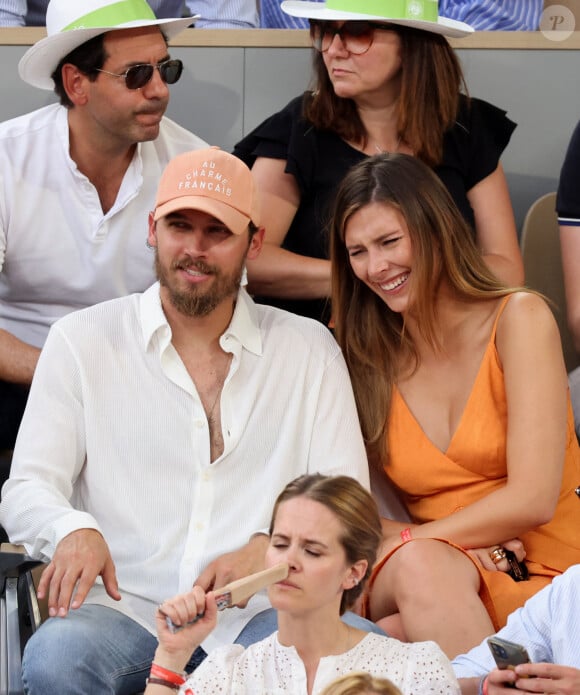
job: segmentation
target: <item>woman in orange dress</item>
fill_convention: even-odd
[[[580,453],[575,435],[559,335],[552,313],[542,297],[519,288],[508,288],[492,275],[465,229],[463,221],[449,195],[429,169],[417,159],[404,155],[379,155],[357,165],[344,180],[338,193],[331,230],[333,307],[337,338],[348,362],[371,462],[381,467],[406,504],[412,524],[383,519],[383,559],[376,565],[367,604],[369,616],[399,638],[410,640],[434,639],[450,657],[465,651],[504,624],[509,613],[580,558]],[[520,582],[515,577],[505,550],[514,551]]]

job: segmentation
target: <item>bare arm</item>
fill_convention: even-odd
[[[10,333],[4,330],[0,329],[0,379],[10,382],[29,385],[31,383],[33,375],[41,350],[20,340]]]
[[[568,324],[573,337],[576,350],[580,352],[580,226],[560,226],[560,237],[562,261],[566,299]]]
[[[507,480],[504,486],[483,498],[445,518],[413,527],[412,537],[435,537],[448,538],[464,548],[480,548],[517,538],[527,531],[549,521],[553,515],[559,495],[565,451],[567,420],[567,383],[558,330],[551,311],[541,298],[527,293],[519,293],[511,298],[498,323],[497,348],[504,372],[508,413],[507,452]]]
[[[480,678],[460,678],[458,680],[460,687],[462,695],[478,695],[478,690],[479,686]]]
[[[507,184],[502,166],[499,164],[496,170],[468,191],[467,196],[474,212],[477,244],[487,264],[497,277],[509,286],[516,287],[521,286],[524,281],[523,261],[519,246],[513,212]]]
[[[159,644],[154,655],[153,663],[175,673],[181,673],[185,667],[194,650],[199,646],[216,625],[217,619],[217,608],[215,598],[212,592],[205,594],[200,587],[196,586],[189,592],[165,601],[159,608],[156,615],[156,621]],[[168,690],[166,686],[149,683],[145,690],[145,695],[167,695]],[[170,617],[175,626],[186,626],[179,630],[172,633],[167,626],[166,617]],[[197,621],[189,625],[186,624],[197,617]],[[203,613],[203,618],[198,617]]]
[[[284,172],[286,161],[266,158],[258,158],[251,169],[262,197],[262,224],[265,229],[264,241],[261,252],[257,259],[248,262],[249,286],[250,293],[295,299],[307,299],[324,298],[330,296],[330,261],[323,259],[313,258],[296,254],[281,248],[287,233],[300,203],[300,195],[296,181],[292,175]]]

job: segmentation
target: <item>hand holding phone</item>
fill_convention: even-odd
[[[526,649],[522,645],[494,636],[493,636],[487,639],[487,642],[497,666],[500,669],[514,669],[516,665],[524,663],[529,663],[530,659]],[[515,688],[515,685],[506,683],[505,687]]]

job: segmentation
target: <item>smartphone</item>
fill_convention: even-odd
[[[508,573],[516,582],[529,580],[529,573],[525,562],[519,562],[516,557],[515,553],[507,549],[503,549],[510,568]]]
[[[487,642],[497,666],[500,669],[513,669],[516,665],[530,662],[529,656],[526,650],[522,645],[494,636],[487,639]],[[504,687],[516,687],[512,684],[508,685],[506,683]]]

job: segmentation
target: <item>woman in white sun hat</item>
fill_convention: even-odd
[[[508,189],[499,159],[515,127],[502,110],[480,100],[467,98],[460,63],[445,37],[460,37],[473,32],[469,25],[439,16],[436,0],[329,0],[325,3],[285,0],[281,8],[290,15],[309,18],[314,49],[315,89],[291,101],[283,110],[267,119],[237,145],[234,152],[251,166],[265,201],[265,242],[261,257],[249,265],[250,289],[268,302],[327,322],[330,275],[325,229],[336,186],[352,165],[379,151],[398,151],[416,156],[432,167],[446,185],[473,231],[478,245],[491,269],[508,284],[519,285],[523,280],[523,268]]]

